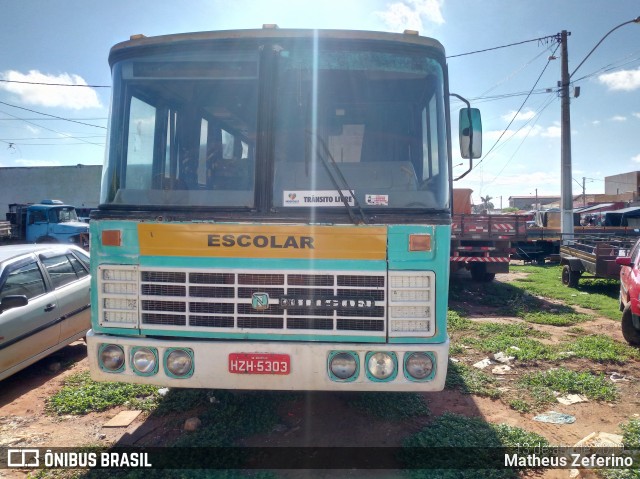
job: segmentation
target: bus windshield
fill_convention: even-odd
[[[108,153],[103,175],[101,204],[164,207],[196,207],[255,210],[277,215],[299,208],[343,208],[353,206],[375,212],[391,209],[447,209],[449,205],[449,181],[446,142],[443,67],[429,55],[427,49],[382,49],[378,44],[335,42],[319,46],[310,38],[274,40],[268,48],[254,43],[235,43],[199,50],[177,49],[135,54],[113,63],[114,93]]]
[[[361,49],[326,49],[300,46],[282,52],[279,64],[278,104],[276,114],[274,203],[276,207],[344,207],[345,200],[365,208],[446,208],[448,204],[448,173],[443,95],[443,76],[440,64],[423,54],[412,54]]]
[[[111,136],[106,166],[103,172],[102,203],[138,205],[177,206],[252,207],[254,200],[254,182],[258,73],[258,50],[225,49],[185,55],[181,50],[168,54],[146,55],[114,65],[114,97],[112,109],[121,113],[112,115]]]

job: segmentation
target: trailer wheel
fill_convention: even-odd
[[[580,272],[571,270],[571,265],[565,264],[562,271],[562,283],[566,286],[576,288],[578,285],[581,274]]]
[[[541,266],[543,266],[545,263],[545,257],[543,256],[539,256],[535,258],[535,264]]]
[[[632,318],[632,314],[631,310],[630,305],[627,305],[624,310],[622,317],[621,325],[622,331],[623,336],[628,343],[632,345],[640,345],[640,331],[634,327]]]
[[[470,270],[471,276],[474,281],[481,282],[491,282],[495,277],[495,273],[487,273],[485,264],[478,264],[476,263],[471,265]]]

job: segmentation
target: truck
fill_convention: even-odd
[[[450,267],[452,273],[463,268],[469,270],[473,280],[480,282],[491,282],[497,273],[508,273],[510,259],[513,252],[512,243],[524,238],[526,234],[527,219],[524,215],[506,214],[471,214],[471,189],[459,188],[453,188],[453,208]]]
[[[66,204],[59,200],[45,199],[36,204],[9,204],[9,211],[6,215],[6,220],[0,229],[4,234],[4,242],[19,243],[70,243],[88,249],[89,245],[89,225],[79,221],[74,207]]]
[[[112,48],[109,57],[114,85],[100,204],[91,214],[92,329],[86,337],[92,379],[181,387],[266,390],[440,391],[445,385],[449,346],[446,322],[448,300],[451,229],[451,141],[448,80],[445,50],[439,42],[410,31],[399,34],[362,31],[281,29],[267,25],[261,29],[177,34],[157,37],[134,36]],[[468,104],[459,111],[459,140],[462,158],[478,158],[481,153],[481,121],[479,111]]]

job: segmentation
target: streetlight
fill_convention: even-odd
[[[574,230],[573,225],[573,206],[571,160],[570,106],[569,91],[570,79],[589,57],[608,36],[614,31],[623,26],[633,23],[640,24],[640,15],[634,19],[622,23],[613,28],[601,38],[573,72],[569,75],[568,60],[567,38],[570,33],[563,29],[560,35],[560,41],[562,45],[561,86],[561,141],[562,145],[561,152],[561,228],[563,240],[568,239],[572,239]]]

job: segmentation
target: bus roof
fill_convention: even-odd
[[[251,39],[296,39],[313,38],[316,33],[319,39],[375,41],[433,48],[437,50],[444,56],[444,48],[440,42],[434,39],[421,36],[413,31],[405,31],[405,33],[396,33],[369,31],[345,30],[283,29],[275,27],[258,29],[228,30],[173,34],[150,37],[142,35],[132,35],[130,40],[119,43],[112,47],[109,57],[110,64],[120,55],[135,49],[149,47],[159,47],[205,41]]]

